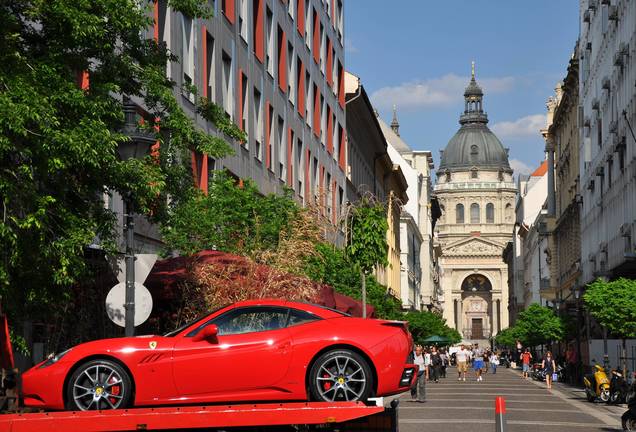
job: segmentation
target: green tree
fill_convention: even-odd
[[[388,245],[386,240],[388,226],[386,210],[383,204],[368,196],[364,196],[356,205],[351,207],[347,216],[346,224],[347,228],[346,232],[347,236],[345,251],[347,258],[359,268],[362,288],[363,317],[366,317],[366,298],[367,294],[366,279],[376,266],[387,264]]]
[[[440,336],[448,338],[450,343],[453,344],[460,342],[462,338],[457,330],[450,328],[443,317],[437,313],[425,311],[412,311],[405,314],[404,318],[409,324],[409,329],[416,343],[423,344],[423,340],[434,335]]]
[[[330,244],[320,243],[315,246],[318,253],[309,257],[303,272],[312,280],[332,286],[337,292],[356,299],[361,299],[361,292],[359,288],[361,284],[361,275],[357,268],[351,264],[344,251]],[[405,318],[402,312],[402,305],[400,300],[387,293],[387,288],[376,281],[371,275],[367,280],[367,286],[368,302],[375,308],[375,316],[383,319],[404,320]]]
[[[41,306],[50,314],[49,305],[68,296],[68,288],[85,273],[86,265],[83,255],[85,248],[96,240],[107,250],[113,250],[115,216],[101,201],[105,194],[132,195],[135,211],[160,222],[168,212],[167,201],[176,208],[181,198],[191,196],[192,182],[189,171],[179,160],[188,160],[192,150],[216,157],[227,155],[230,149],[223,139],[198,130],[177,102],[181,92],[165,74],[167,61],[178,61],[163,44],[152,40],[152,3],[133,0],[8,0],[0,3],[0,192],[2,215],[0,222],[0,246],[4,252],[0,264],[0,294],[11,317],[28,316]],[[130,138],[119,132],[124,122],[122,98],[132,98],[141,104],[147,114],[138,127],[149,133],[155,133],[161,147],[157,155],[142,159],[120,160],[117,149]],[[206,100],[199,98],[195,106],[199,114],[214,123],[231,138],[242,139],[245,135],[231,124],[224,112]],[[194,18],[210,16],[207,0],[168,0],[172,8]],[[79,88],[77,76],[88,73],[89,88]]]
[[[622,339],[622,365],[624,372],[626,368],[626,338],[636,338],[636,280],[620,278],[613,281],[606,281],[599,279],[588,285],[583,297],[586,307],[595,319],[612,334]]]
[[[511,332],[516,335],[525,345],[534,346],[546,343],[552,341],[558,341],[563,339],[565,332],[565,326],[562,319],[556,315],[552,309],[538,304],[532,304],[525,310],[519,313],[517,321]]]
[[[502,330],[496,335],[495,340],[497,345],[509,347],[514,347],[517,340],[521,340],[521,336],[518,333],[518,329],[514,326]]]
[[[208,194],[196,191],[174,208],[166,222],[162,227],[162,233],[167,249],[185,255],[189,255],[207,249],[216,249],[243,255],[253,256],[257,252],[272,251],[277,248],[281,234],[287,231],[293,218],[297,215],[300,209],[292,197],[292,192],[287,189],[283,195],[270,194],[263,197],[252,181],[246,180],[239,185],[234,178],[223,171],[218,171],[209,184]]]

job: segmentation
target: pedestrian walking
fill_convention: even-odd
[[[431,355],[428,349],[424,349],[423,351],[424,361],[425,378],[427,381],[431,378],[430,377]]]
[[[556,369],[556,364],[551,352],[548,350],[542,362],[542,366],[541,366],[545,373],[546,381],[546,385],[548,389],[552,389],[552,376]]]
[[[577,369],[578,358],[577,354],[572,345],[570,344],[567,350],[565,355],[566,365],[566,373],[568,381],[571,385],[575,385],[578,380],[578,367]]]
[[[495,374],[496,374],[497,370],[497,366],[499,365],[500,359],[499,361],[499,356],[497,352],[493,352],[490,357],[490,364],[492,368],[492,373]]]
[[[440,352],[440,356],[442,360],[442,363],[440,371],[441,371],[441,376],[442,378],[446,378],[446,372],[449,362],[448,353],[447,355],[446,349],[441,349]]]
[[[414,384],[411,388],[410,391],[412,399],[410,400],[413,402],[425,402],[426,379],[425,372],[424,358],[422,346],[417,345],[413,354],[412,357],[413,364],[417,364],[418,368],[417,378]]]
[[[433,347],[431,351],[431,378],[436,384],[439,379],[441,366],[442,364],[442,360],[439,352],[436,347]]]
[[[522,353],[520,357],[522,365],[522,377],[526,379],[529,377],[530,367],[530,363],[532,359],[532,355],[529,350],[529,348],[526,348],[524,352]]]
[[[463,344],[461,347],[455,354],[455,358],[458,372],[458,381],[461,380],[466,381],[466,375],[468,368],[468,363],[470,355],[469,351],[465,347]]]
[[[478,344],[475,344],[475,348],[473,351],[473,368],[475,372],[477,381],[483,381],[482,372],[484,365],[483,357],[485,352],[480,348]]]
[[[484,352],[483,358],[484,362],[484,366],[482,370],[483,372],[484,373],[488,373],[489,368],[490,364],[490,361],[491,351],[487,349]]]

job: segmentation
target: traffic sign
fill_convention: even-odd
[[[106,309],[108,317],[117,325],[121,327],[125,327],[125,282],[121,282],[114,286],[109,292],[106,298]],[[148,319],[152,311],[153,303],[152,296],[146,287],[141,283],[135,281],[135,309],[134,326],[139,326]]]

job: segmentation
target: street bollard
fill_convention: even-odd
[[[495,402],[495,418],[496,432],[505,432],[506,428],[506,420],[505,416],[506,412],[505,403],[505,399],[502,397],[496,397]]]

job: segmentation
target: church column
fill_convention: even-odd
[[[498,334],[501,330],[501,300],[499,299],[498,298],[496,302],[497,306],[497,328],[497,332]]]

